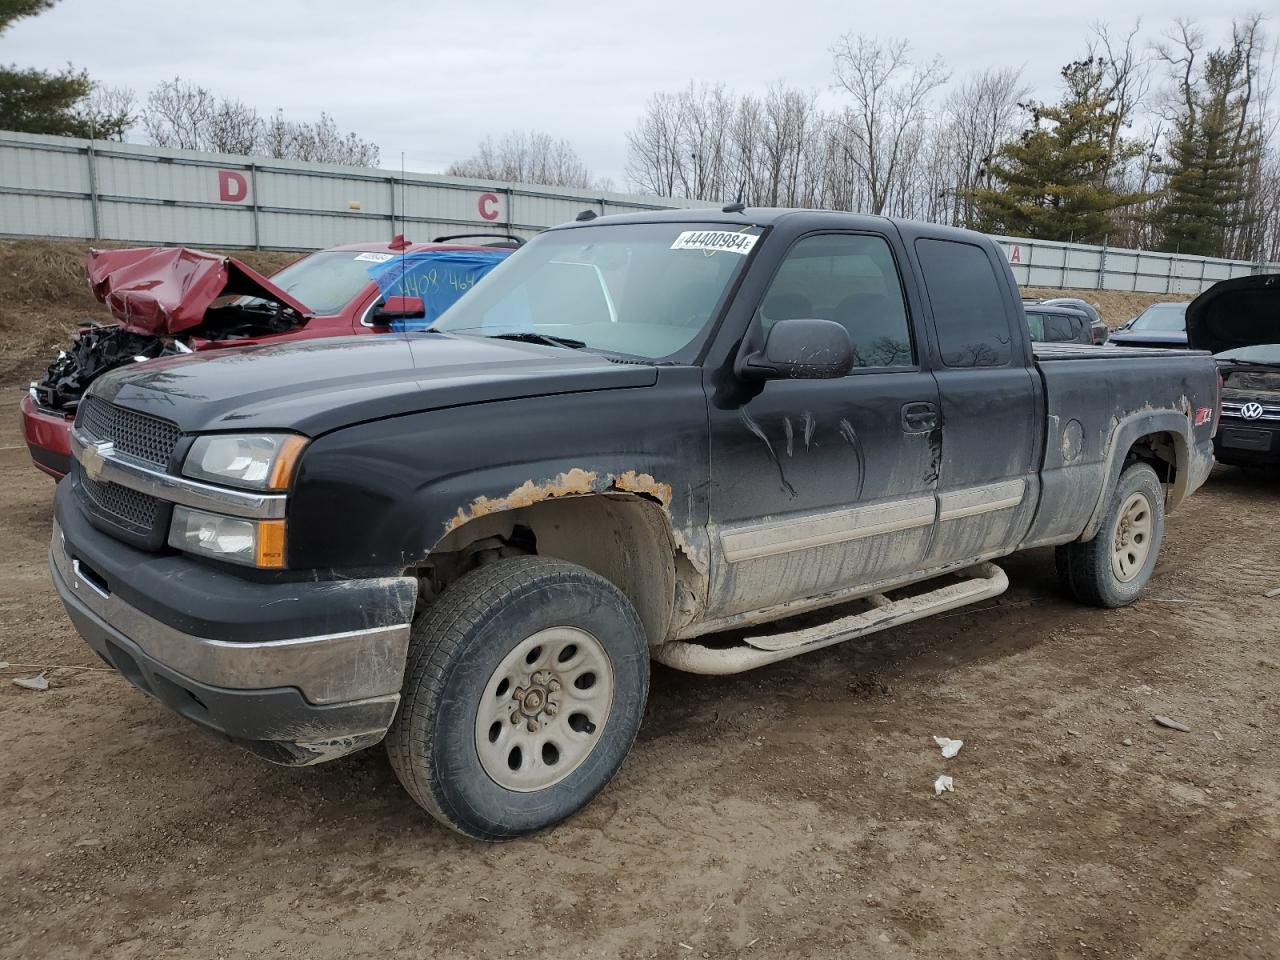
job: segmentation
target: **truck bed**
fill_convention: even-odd
[[[1170,508],[1203,480],[1211,464],[1208,418],[1216,401],[1214,359],[1205,351],[1074,344],[1035,344],[1032,350],[1045,395],[1046,431],[1041,476],[1043,501],[1025,546],[1049,542],[1066,535],[1076,536],[1095,520],[1100,491],[1109,490],[1124,463],[1121,457],[1138,436],[1163,431],[1186,440],[1170,441],[1178,459],[1178,477],[1171,487]]]
[[[1207,351],[1180,350],[1165,348],[1147,348],[1104,345],[1100,346],[1075,343],[1046,343],[1038,342],[1033,344],[1033,355],[1036,362],[1047,361],[1095,359],[1115,359],[1122,358],[1143,359],[1181,357],[1196,355],[1202,356],[1207,355]]]

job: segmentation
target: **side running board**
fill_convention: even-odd
[[[967,578],[960,582],[950,582],[931,591],[894,600],[881,593],[862,598],[871,605],[869,609],[819,625],[782,633],[748,635],[737,645],[717,648],[690,641],[672,641],[653,650],[653,658],[673,668],[695,673],[721,675],[738,673],[841,642],[1000,595],[1008,588],[1008,578],[1002,569],[988,561],[960,571],[956,575]]]

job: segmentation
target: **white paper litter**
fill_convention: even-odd
[[[940,795],[945,792],[954,792],[954,782],[951,776],[943,774],[938,776],[934,783],[935,795]]]
[[[956,756],[964,744],[963,740],[955,740],[945,737],[934,736],[933,739],[936,745],[941,749],[942,755],[945,759],[950,759]]]
[[[49,683],[43,672],[35,676],[20,678],[14,678],[12,682],[17,686],[36,691],[43,691],[49,689]]]

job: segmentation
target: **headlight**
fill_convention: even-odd
[[[177,549],[234,563],[263,568],[284,568],[285,520],[252,520],[225,516],[181,506],[174,507],[168,543]]]
[[[307,443],[307,438],[294,434],[207,435],[198,437],[185,459],[182,472],[187,477],[257,490],[284,490],[288,488],[299,456]]]

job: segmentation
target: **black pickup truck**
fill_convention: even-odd
[[[587,803],[618,770],[642,722],[652,661],[707,675],[739,672],[1000,593],[1008,581],[992,560],[1025,548],[1056,544],[1063,586],[1083,602],[1110,607],[1135,601],[1155,566],[1166,514],[1209,475],[1218,404],[1216,367],[1208,354],[1030,343],[1017,288],[998,245],[977,233],[869,216],[733,208],[602,218],[549,230],[519,250],[425,332],[248,347],[120,369],[97,380],[77,412],[72,473],[58,485],[50,561],[53,580],[78,631],[129,681],[184,716],[276,762],[307,765],[385,741],[396,774],[415,799],[442,822],[473,837],[504,840],[557,823]],[[832,606],[824,623],[796,615]]]

